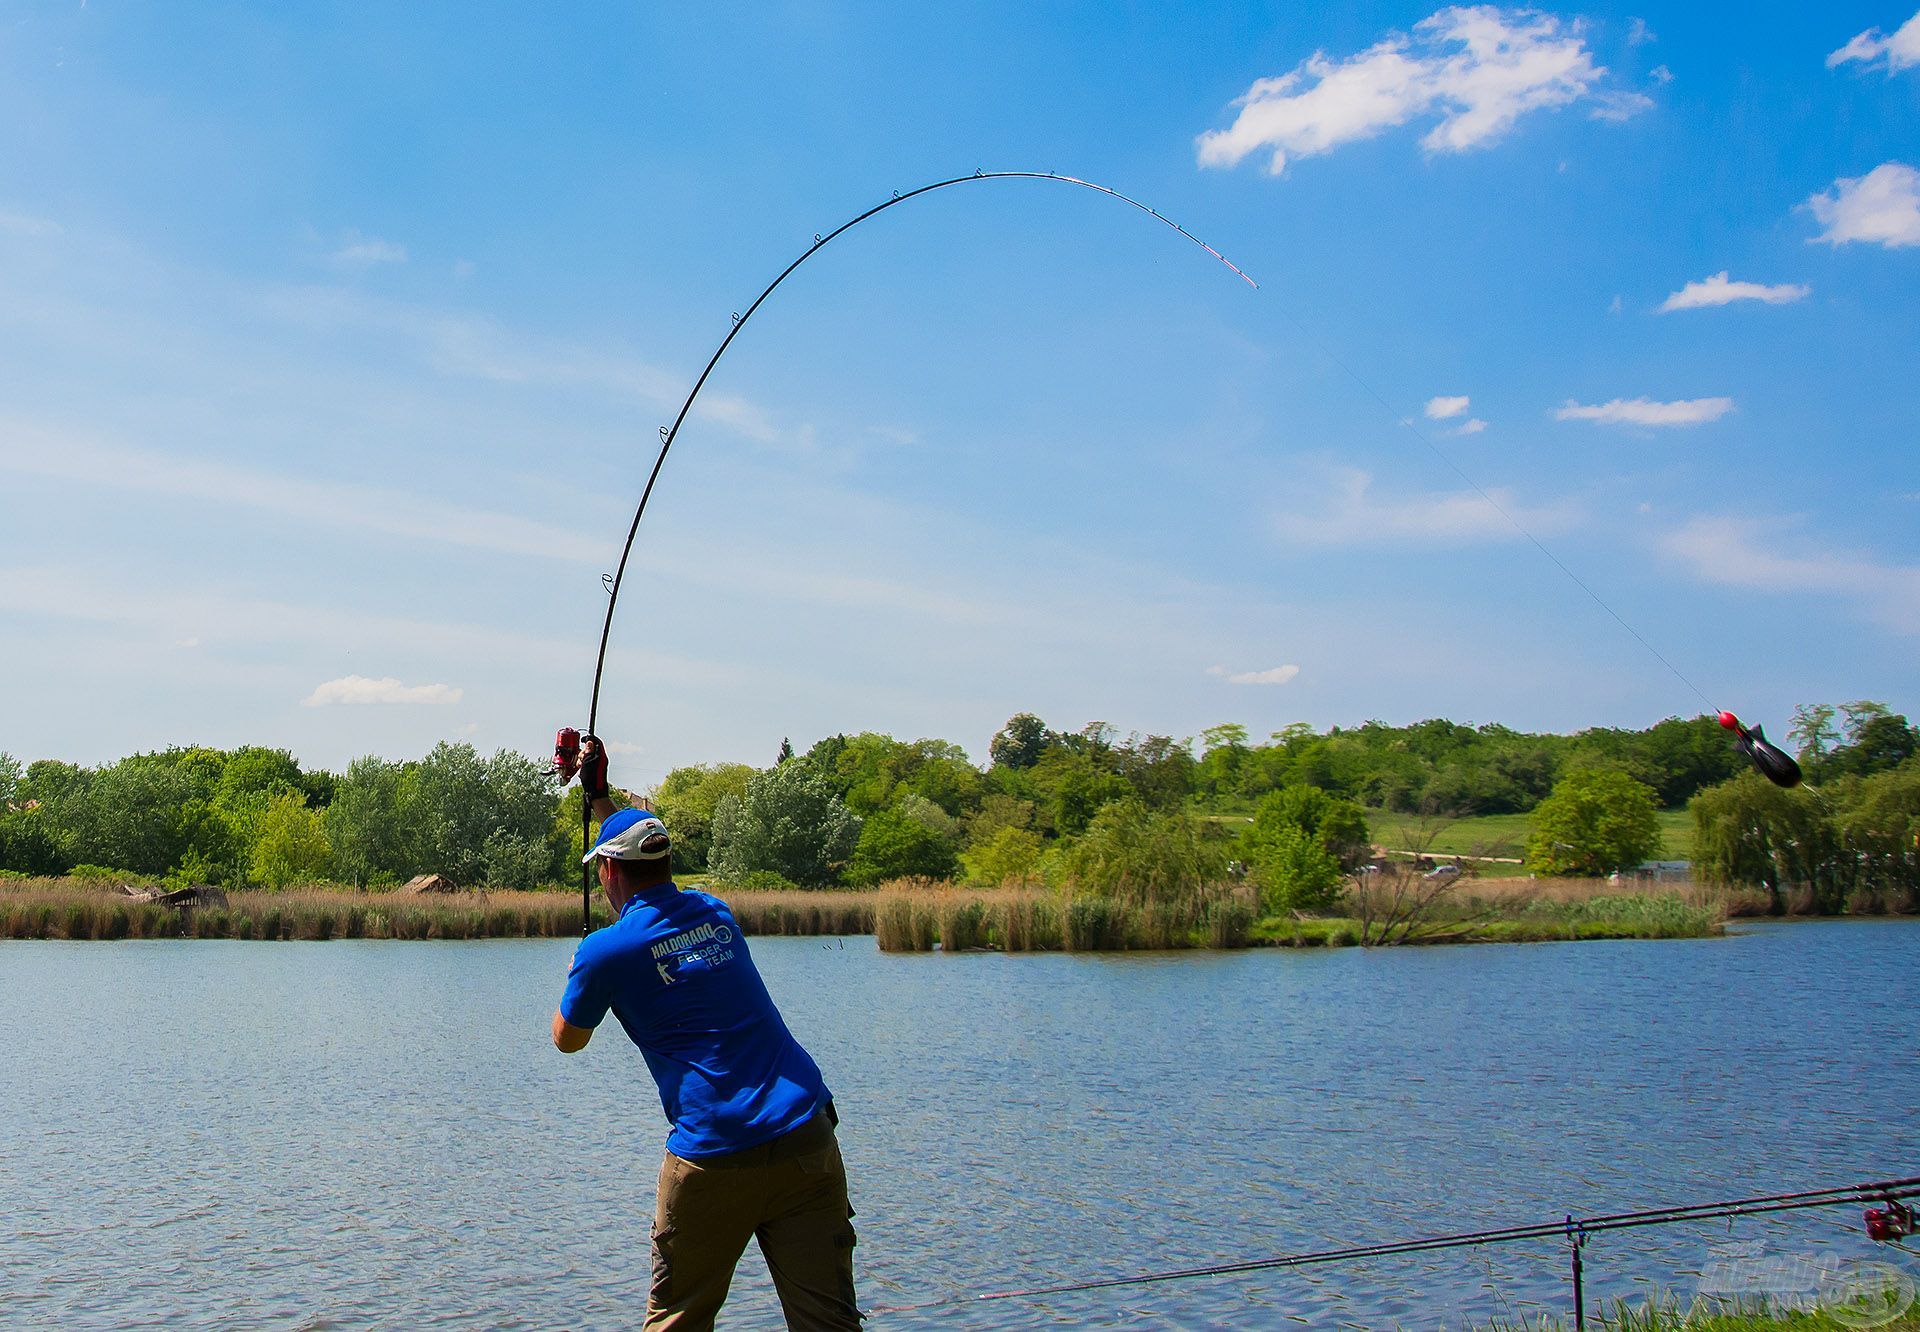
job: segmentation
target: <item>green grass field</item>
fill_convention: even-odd
[[[1369,809],[1366,813],[1373,841],[1389,850],[1420,849],[1443,855],[1521,858],[1531,827],[1531,813],[1445,819]],[[1693,849],[1693,821],[1687,809],[1661,810],[1658,815],[1664,845],[1654,859],[1691,860]],[[1216,815],[1212,819],[1230,828],[1241,828],[1252,821],[1249,815]]]
[[[1425,849],[1443,854],[1520,857],[1531,828],[1531,814],[1501,814],[1451,820],[1421,818],[1413,815],[1369,810],[1367,816],[1374,841],[1387,849]],[[1693,848],[1693,822],[1687,809],[1660,811],[1658,816],[1664,845],[1656,859],[1691,860]]]

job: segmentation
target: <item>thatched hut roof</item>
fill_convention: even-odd
[[[423,874],[415,877],[403,885],[399,891],[406,894],[413,894],[456,893],[463,890],[458,885],[444,875],[436,874]]]

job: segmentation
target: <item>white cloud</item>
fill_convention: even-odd
[[[1487,428],[1487,422],[1479,418],[1471,418],[1457,427],[1444,433],[1452,437],[1468,436],[1479,433]]]
[[[646,752],[645,747],[635,743],[618,740],[606,740],[605,745],[609,754],[622,755],[638,755]]]
[[[1728,271],[1724,270],[1703,280],[1689,282],[1681,290],[1671,294],[1659,308],[1659,312],[1665,312],[1727,305],[1741,300],[1755,300],[1770,304],[1792,303],[1804,299],[1812,289],[1807,285],[1789,284],[1768,285],[1744,281],[1731,281]]]
[[[354,271],[364,270],[382,264],[405,263],[409,253],[403,245],[373,237],[364,236],[356,231],[348,231],[342,243],[329,257],[332,264],[339,268]]]
[[[1292,663],[1264,670],[1233,673],[1224,667],[1216,666],[1208,669],[1207,674],[1225,679],[1231,685],[1284,685],[1300,674],[1300,667]]]
[[[1698,516],[1660,543],[1667,552],[1692,567],[1693,574],[1704,582],[1771,592],[1814,593],[1833,598],[1900,633],[1920,635],[1920,566],[1891,564],[1858,553],[1812,550],[1802,541],[1793,553],[1782,552],[1781,525],[1744,518]]]
[[[408,686],[392,676],[374,679],[358,675],[351,675],[319,684],[303,702],[307,708],[336,705],[404,704],[453,705],[461,700],[463,690],[442,683]]]
[[[1612,123],[1620,123],[1652,109],[1656,105],[1653,99],[1645,94],[1627,90],[1614,90],[1596,94],[1594,107],[1590,113],[1591,118]]]
[[[1381,544],[1456,545],[1524,538],[1523,528],[1537,535],[1570,527],[1579,519],[1576,510],[1564,504],[1530,508],[1522,505],[1508,490],[1435,492],[1384,498],[1374,492],[1374,475],[1361,469],[1339,468],[1332,470],[1330,493],[1312,498],[1300,511],[1276,516],[1275,531],[1281,539],[1307,545],[1330,546]]]
[[[1587,48],[1581,26],[1537,11],[1484,6],[1448,7],[1415,25],[1412,34],[1393,33],[1359,54],[1339,60],[1318,51],[1289,74],[1257,80],[1234,104],[1240,111],[1231,127],[1202,134],[1197,141],[1201,166],[1232,167],[1257,152],[1270,152],[1268,171],[1281,175],[1290,157],[1314,156],[1433,114],[1440,118],[1420,142],[1430,152],[1460,151],[1497,142],[1527,112],[1562,107],[1589,97],[1606,73]]]
[[[1838,179],[1830,190],[1810,197],[1806,204],[1826,230],[1816,240],[1835,245],[1857,241],[1873,242],[1894,248],[1920,244],[1920,171],[1899,162],[1885,162],[1863,177]]]
[[[1883,61],[1889,75],[1920,64],[1920,11],[1888,37],[1883,37],[1878,27],[1859,33],[1844,46],[1828,55],[1826,63],[1829,68],[1835,68],[1844,63],[1857,61],[1869,65]]]
[[[1437,396],[1429,400],[1425,407],[1425,415],[1430,419],[1436,420],[1447,419],[1464,414],[1468,409],[1470,400],[1468,396]]]
[[[1655,67],[1648,72],[1655,82],[1661,85],[1671,84],[1674,80],[1675,76],[1669,67],[1663,64]]]
[[[1630,45],[1639,45],[1658,41],[1657,36],[1650,28],[1646,21],[1639,17],[1631,17],[1629,21],[1627,38]]]
[[[1604,424],[1624,424],[1648,427],[1689,427],[1716,420],[1735,409],[1733,400],[1725,396],[1659,403],[1642,397],[1632,400],[1615,399],[1603,404],[1583,405],[1571,401],[1553,413],[1556,420],[1581,420]]]

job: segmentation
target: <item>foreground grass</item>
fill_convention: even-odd
[[[1587,1326],[1607,1332],[1847,1332],[1870,1325],[1886,1332],[1920,1332],[1920,1320],[1912,1312],[1883,1322],[1863,1321],[1857,1312],[1844,1320],[1825,1310],[1772,1310],[1746,1311],[1704,1305],[1686,1307],[1675,1300],[1631,1304],[1624,1301],[1588,1316]],[[1498,1319],[1477,1326],[1472,1332],[1573,1332],[1573,1318],[1521,1317]]]

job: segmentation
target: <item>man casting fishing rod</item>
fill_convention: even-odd
[[[644,1056],[672,1128],[660,1173],[652,1236],[653,1276],[644,1328],[651,1332],[710,1330],[749,1238],[758,1238],[790,1329],[830,1332],[860,1327],[852,1273],[854,1233],[831,1096],[815,1063],[787,1029],[749,955],[742,932],[726,904],[700,891],[681,891],[672,880],[669,836],[662,822],[647,809],[615,810],[610,798],[605,750],[591,736],[582,738],[581,785],[600,831],[582,862],[593,861],[615,920],[580,943],[552,1027],[553,1044],[564,1053],[582,1051],[609,1010]]]

